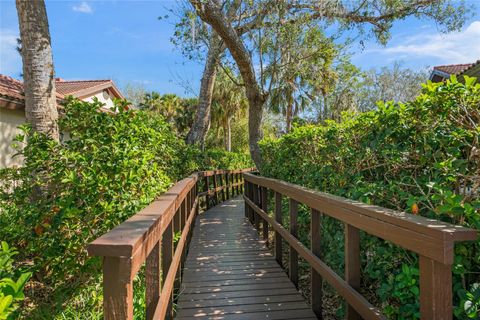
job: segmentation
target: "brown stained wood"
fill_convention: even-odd
[[[256,205],[246,197],[244,197],[246,203],[260,215],[267,220],[276,232],[278,232],[285,241],[298,252],[299,255],[307,261],[322,277],[326,281],[350,304],[359,312],[364,319],[386,319],[386,317],[376,308],[372,305],[359,293],[354,289],[342,278],[338,275],[328,266],[316,256],[312,253],[310,249],[305,247],[299,240],[291,235],[289,231],[279,224]]]
[[[419,260],[420,276],[420,309],[421,319],[438,320],[451,320],[453,311],[452,306],[452,269],[451,265],[444,265],[426,257],[420,256]]]
[[[205,176],[204,181],[204,193],[206,193],[205,199],[206,203],[205,210],[208,210],[210,207],[210,196],[208,192],[209,190],[209,177],[207,176]]]
[[[201,216],[197,217],[196,228],[193,233],[192,244],[211,243],[216,245],[209,247],[197,246],[189,250],[183,275],[182,289],[177,304],[178,308],[177,319],[190,319],[199,317],[209,319],[219,316],[223,319],[243,319],[251,319],[277,317],[277,312],[281,311],[286,314],[293,319],[314,319],[314,315],[285,273],[277,264],[272,254],[268,250],[256,231],[245,217],[243,201],[237,198],[228,201],[205,212]],[[235,236],[225,241],[216,241],[214,236],[223,234]],[[223,243],[227,246],[217,245]]]
[[[354,289],[358,291],[360,289],[361,279],[360,245],[360,230],[354,227],[349,225],[345,225],[345,281]],[[347,307],[346,319],[351,320],[360,320],[361,316],[356,311],[353,306],[349,305]]]
[[[275,191],[292,198],[308,206],[340,220],[346,223],[353,224],[348,221],[344,221],[344,216],[336,214],[335,211],[345,212],[369,217],[383,221],[395,226],[422,233],[431,237],[442,240],[459,241],[476,240],[479,233],[475,230],[423,217],[363,203],[306,188],[279,180],[253,175],[254,174],[244,173],[244,177],[248,181]]]
[[[162,245],[162,279],[162,292],[165,285],[166,278],[172,264],[173,254],[173,227],[171,222],[163,234]],[[172,308],[173,302],[173,291],[166,300],[164,297],[163,301],[159,301],[159,303],[156,308],[157,309],[161,303],[165,304],[166,311],[165,314],[167,319],[172,318],[173,316]],[[154,314],[154,319],[157,312],[156,310]]]
[[[274,242],[275,250],[274,248],[275,256],[276,260],[280,266],[283,266],[282,255],[283,255],[282,242],[282,238],[278,232],[276,232],[275,231]],[[279,193],[275,192],[275,221],[281,225],[282,223],[282,195]]]
[[[266,212],[268,212],[268,189],[264,188],[261,188],[261,205],[262,209]],[[268,236],[269,232],[268,223],[265,221],[267,220],[262,220],[263,232],[262,231],[263,237],[263,239],[267,241],[268,244]]]
[[[160,258],[161,254],[160,249],[160,243],[157,243],[148,256],[146,262],[145,272],[146,292],[146,319],[148,320],[152,319],[157,305],[159,300],[161,289],[161,271],[160,273],[161,266],[161,262]]]
[[[291,235],[296,238],[298,235],[298,202],[293,199],[289,199],[289,220],[290,226],[289,230]],[[290,245],[289,254],[289,275],[290,279],[294,285],[298,288],[298,254],[296,250]]]
[[[170,319],[173,315],[172,305],[173,299],[173,291],[176,275],[180,267],[182,254],[186,249],[187,236],[193,223],[194,215],[190,215],[189,219],[186,222],[185,227],[179,240],[177,246],[173,255],[171,259],[169,267],[167,270],[163,269],[163,276],[162,291],[160,297],[159,302],[153,316],[154,319]]]
[[[252,183],[253,201],[256,205],[259,205],[260,201],[259,193],[259,189],[257,185],[253,184]],[[253,212],[253,214],[254,226],[258,233],[260,226],[260,218],[256,212]]]
[[[212,178],[213,178],[214,194],[214,199],[215,205],[218,205],[219,203],[218,198],[218,194],[219,188],[217,180],[218,175],[213,175]]]
[[[109,320],[125,319],[129,320],[133,319],[133,282],[131,276],[131,262],[128,258],[118,257],[105,257],[103,261],[103,278],[104,284],[103,288],[104,302],[103,308],[104,312],[104,319]]]
[[[322,302],[323,294],[322,290],[323,286],[323,282],[322,278],[318,272],[313,268],[311,268],[311,301],[312,309],[316,315],[318,319],[323,319],[323,307]],[[314,255],[321,259],[322,258],[321,245],[321,213],[316,210],[311,209],[311,220],[310,229],[311,243],[311,250]]]

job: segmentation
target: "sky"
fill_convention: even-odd
[[[184,96],[191,96],[197,93],[203,68],[202,63],[190,61],[181,54],[170,41],[174,28],[175,17],[168,11],[177,5],[176,1],[99,1],[47,1],[47,8],[56,76],[69,80],[94,79],[112,79],[122,89],[128,84],[163,93],[174,93]],[[455,33],[441,34],[432,21],[409,18],[395,23],[391,31],[392,37],[388,44],[384,47],[371,40],[364,41],[363,45],[355,44],[351,47],[353,63],[364,69],[377,68],[390,65],[395,61],[400,61],[405,67],[420,69],[445,64],[470,63],[480,58],[480,0],[467,0],[467,3],[476,5],[474,16],[466,21],[462,31]],[[16,51],[16,40],[19,36],[18,21],[14,0],[0,0],[0,73],[20,79],[22,67],[20,54]],[[168,15],[170,18],[158,20],[158,17]]]

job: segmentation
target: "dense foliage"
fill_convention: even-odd
[[[13,312],[18,308],[18,302],[24,299],[24,292],[23,294],[24,287],[31,275],[29,272],[22,272],[14,267],[14,261],[13,257],[18,253],[15,248],[11,248],[6,242],[2,241],[0,249],[0,319],[11,319]]]
[[[4,187],[0,195],[0,238],[16,244],[20,250],[19,259],[34,273],[32,281],[51,290],[82,280],[82,275],[95,274],[99,269],[100,259],[87,259],[86,244],[126,219],[167,189],[172,183],[196,170],[216,168],[235,168],[252,166],[248,156],[212,150],[204,153],[184,143],[162,116],[143,111],[132,110],[124,103],[117,103],[117,112],[100,112],[101,102],[89,103],[71,99],[65,106],[65,113],[60,122],[61,131],[65,133],[65,140],[61,144],[33,131],[27,126],[23,127],[24,135],[17,138],[21,155],[24,159],[24,166],[18,169],[5,169],[0,172],[1,183]],[[31,289],[35,293],[40,285]]]
[[[421,94],[414,102],[402,104],[391,102],[379,103],[378,110],[356,115],[344,115],[341,122],[327,121],[325,125],[296,127],[293,132],[278,139],[265,139],[261,145],[264,162],[262,169],[263,174],[341,196],[474,228],[480,230],[480,145],[480,85],[468,77],[464,85],[453,78],[445,84],[426,83]],[[375,237],[362,234],[362,267],[363,276],[362,291],[371,301],[380,306],[389,317],[395,319],[406,319],[419,318],[418,301],[418,256]],[[477,318],[480,307],[480,246],[476,243],[459,243],[455,248],[455,261],[453,266],[455,315],[459,319]],[[323,221],[322,231],[324,260],[342,275],[343,269],[343,226],[327,216]],[[308,238],[309,211],[304,211],[300,221],[303,231],[303,241]]]

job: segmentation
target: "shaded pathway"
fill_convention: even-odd
[[[178,305],[177,319],[299,319],[316,319],[314,314],[265,246],[255,230],[244,216],[244,202],[239,197],[222,203],[198,216],[185,266]]]

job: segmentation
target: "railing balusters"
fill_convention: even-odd
[[[206,194],[205,198],[206,204],[205,208],[207,211],[210,207],[210,203],[209,186],[209,178],[210,177],[206,176],[204,178],[204,192],[206,192]]]
[[[164,232],[162,237],[162,277],[164,282],[167,276],[172,260],[174,252],[173,241],[173,227],[172,222],[170,222]],[[173,290],[171,296],[169,300],[169,305],[167,306],[166,319],[173,319]]]
[[[146,319],[149,320],[153,319],[154,313],[159,300],[161,289],[160,259],[161,253],[160,249],[161,245],[159,240],[148,256],[146,262],[145,274],[146,290]]]
[[[253,184],[253,197],[254,203],[258,206],[260,202],[259,191],[259,189],[257,185]],[[258,214],[257,213],[253,211],[254,221],[254,226],[257,231],[259,231],[260,222],[260,218]]]
[[[312,309],[316,315],[318,319],[323,319],[322,309],[323,285],[323,280],[319,273],[312,268],[311,269],[311,301]],[[311,224],[310,226],[311,230],[310,234],[311,238],[311,247],[312,253],[316,256],[320,258],[322,257],[321,250],[321,213],[315,209],[311,209]]]
[[[219,201],[218,203],[218,189],[217,191],[218,186],[217,177],[217,173],[214,173],[213,177],[214,187],[214,195],[215,205],[218,205]]]
[[[289,275],[290,279],[294,285],[298,288],[298,254],[292,246],[290,246],[289,253]],[[290,233],[292,236],[297,237],[298,235],[298,202],[290,198],[289,205]]]
[[[420,309],[421,319],[438,320],[448,320],[452,319],[452,266],[448,264],[443,264],[426,257],[420,255],[419,260],[420,282]]]
[[[345,224],[345,279],[348,284],[358,291],[360,288],[361,275],[360,252],[360,230],[348,224]],[[349,320],[357,320],[361,319],[360,315],[358,314],[352,306],[348,305],[347,310],[347,314],[346,318]]]
[[[133,284],[131,272],[131,261],[129,258],[121,257],[107,257],[109,256],[103,258],[103,278],[104,284],[103,288],[104,302],[104,320],[123,319],[129,320],[133,319]]]
[[[275,232],[274,242],[275,248],[275,257],[280,266],[283,266],[283,262],[282,258],[283,254],[282,247],[282,238],[280,234],[276,231]],[[275,220],[280,224],[282,224],[283,217],[282,216],[282,196],[279,192],[275,192]]]
[[[268,212],[268,189],[264,187],[262,187],[261,190],[261,205],[263,211]],[[269,230],[267,221],[263,219],[262,218],[263,234],[263,239],[267,241],[268,244],[268,242]]]

